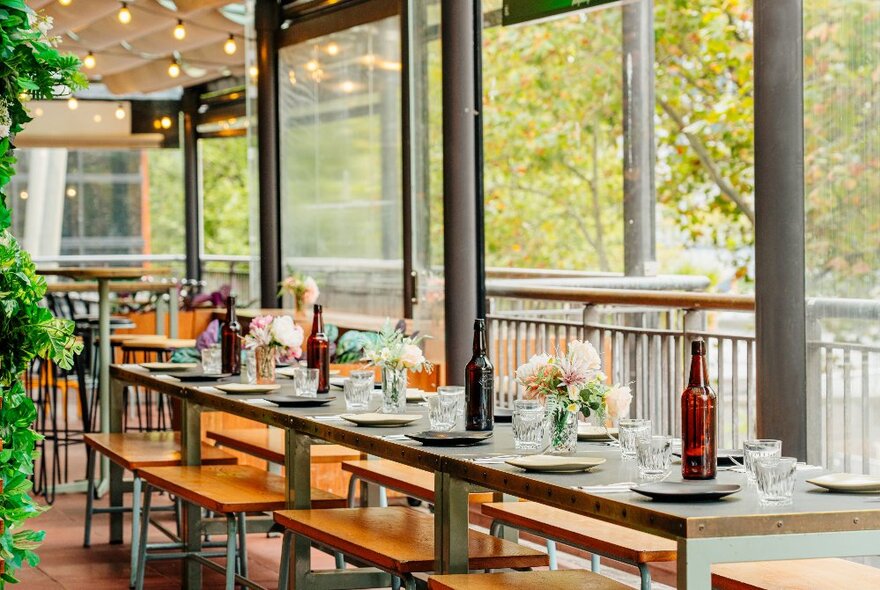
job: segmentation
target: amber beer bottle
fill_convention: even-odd
[[[487,354],[488,347],[484,319],[476,319],[474,325],[473,356],[466,368],[465,394],[466,402],[466,429],[470,431],[492,431],[494,426],[494,368]]]
[[[236,375],[240,375],[241,355],[241,327],[236,316],[236,297],[230,295],[227,299],[227,304],[226,317],[221,330],[221,356],[222,372]]]
[[[716,395],[709,385],[705,342],[700,338],[691,344],[692,356],[688,385],[681,396],[682,422],[682,478],[687,479],[711,479],[716,477],[717,450],[716,445],[717,432]]]
[[[318,369],[318,393],[329,393],[329,342],[325,333],[322,310],[322,305],[314,305],[313,312],[313,321],[311,331],[307,343],[307,357],[308,367]]]

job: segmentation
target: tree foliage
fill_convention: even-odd
[[[43,538],[43,533],[24,529],[23,523],[43,511],[30,496],[34,449],[39,436],[31,427],[36,416],[34,404],[21,381],[21,376],[36,357],[49,359],[63,368],[70,368],[83,346],[74,339],[72,322],[57,319],[40,304],[46,289],[45,281],[38,276],[29,255],[23,251],[9,231],[11,220],[4,189],[14,173],[15,161],[11,139],[30,120],[24,102],[28,98],[51,99],[60,91],[67,92],[85,85],[85,78],[78,72],[79,62],[75,56],[59,54],[52,39],[46,36],[52,22],[38,16],[20,0],[0,0],[0,164],[0,318],[0,402],[0,438],[2,445],[0,452],[0,519],[3,529],[0,539],[0,557],[6,565],[0,580],[0,589],[8,582],[16,582],[15,571],[24,564],[35,565],[39,560],[34,551]]]

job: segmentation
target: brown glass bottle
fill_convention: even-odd
[[[710,386],[708,377],[705,341],[697,340],[692,343],[692,356],[688,386],[682,393],[681,402],[682,428],[682,478],[687,479],[711,479],[716,477],[717,453],[716,443],[717,433],[716,395]]]
[[[308,367],[318,369],[318,393],[329,393],[329,342],[325,333],[324,328],[322,309],[322,305],[314,305],[313,312],[313,319],[311,331],[307,343],[307,357]]]
[[[492,431],[494,426],[494,368],[487,354],[488,347],[484,319],[477,319],[474,324],[473,357],[466,366],[465,385],[466,411],[466,429],[470,431]]]
[[[222,372],[236,375],[240,375],[241,355],[241,327],[236,316],[236,298],[230,295],[227,299],[227,306],[226,317],[221,330],[221,356]]]

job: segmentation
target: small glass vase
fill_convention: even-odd
[[[397,369],[382,367],[382,391],[383,395],[382,408],[382,413],[405,413],[406,409],[407,369]]]
[[[577,413],[569,412],[565,404],[558,402],[548,403],[547,414],[550,438],[550,449],[552,453],[559,454],[570,454],[576,451],[578,439],[578,426]]]
[[[254,349],[255,356],[256,374],[256,384],[274,384],[276,381],[276,354],[273,348],[266,346],[260,346]]]

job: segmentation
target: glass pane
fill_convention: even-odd
[[[322,290],[321,302],[335,310],[399,317],[402,313],[402,245],[400,20],[396,17],[352,28],[279,51],[281,143],[282,255],[288,268],[314,275]]]
[[[880,85],[880,49],[876,43],[880,30],[880,4],[872,0],[817,0],[804,4],[806,283],[808,302],[808,398],[811,420],[812,456],[833,470],[880,473],[877,417],[880,410],[880,253],[880,140]]]

